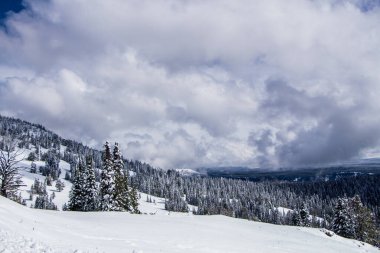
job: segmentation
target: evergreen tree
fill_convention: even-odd
[[[30,152],[27,158],[28,161],[34,161],[38,158],[37,157],[36,153],[32,151],[33,152]]]
[[[303,226],[309,226],[310,224],[309,217],[309,213],[303,202],[300,207],[299,213],[300,221],[300,225]]]
[[[46,185],[45,183],[40,182],[38,178],[35,178],[34,182],[31,187],[31,193],[34,194],[42,195],[47,194]]]
[[[85,198],[84,211],[95,211],[97,208],[97,187],[95,177],[95,173],[94,168],[93,159],[91,155],[86,156],[86,164],[85,179],[86,177],[85,184]]]
[[[65,176],[65,180],[71,181],[71,176],[69,172],[67,171],[66,170]]]
[[[34,208],[37,209],[38,209],[57,210],[57,206],[52,202],[53,197],[51,197],[49,198],[47,194],[45,194],[43,195],[37,196],[35,201]]]
[[[101,175],[100,190],[100,201],[99,205],[101,206],[98,208],[102,211],[113,211],[118,210],[116,200],[114,199],[115,185],[115,177],[113,169],[113,165],[111,153],[108,141],[107,143],[104,145],[103,160]]]
[[[62,211],[68,211],[68,208],[67,203],[64,203],[63,207],[62,205]]]
[[[332,226],[332,230],[337,234],[344,237],[349,238],[354,238],[354,226],[352,218],[349,212],[347,203],[347,199],[343,198],[339,198],[336,207],[335,206],[334,218]]]
[[[37,173],[37,165],[33,162],[31,163],[30,172],[33,173]]]
[[[47,186],[52,186],[52,183],[53,179],[50,175],[50,173],[46,178],[46,182]]]
[[[130,203],[130,211],[133,213],[139,214],[140,212],[138,208],[138,196],[136,188],[132,185],[131,189],[129,193]]]
[[[86,190],[85,185],[86,181],[83,161],[80,159],[77,170],[76,171],[75,177],[69,197],[68,209],[72,211],[84,211],[85,207]]]
[[[124,164],[119,148],[118,143],[115,143],[114,149],[113,152],[113,166],[115,174],[115,188],[114,197],[117,203],[117,204],[119,211],[130,211],[129,201],[129,197],[128,182],[127,174],[124,169]]]
[[[354,219],[355,239],[370,243],[374,245],[379,243],[378,238],[379,240],[379,235],[376,229],[374,218],[372,214],[368,208],[363,205],[359,196],[355,195],[349,202],[349,206],[351,210],[351,214]]]
[[[60,192],[64,189],[65,184],[64,183],[64,182],[59,179],[56,181],[56,182],[55,186],[59,193]]]
[[[295,226],[301,226],[301,221],[300,216],[298,212],[299,211],[294,211],[293,213],[292,211],[291,218],[291,224]]]
[[[180,191],[174,190],[176,191],[172,191],[169,196],[169,199],[165,200],[165,209],[169,211],[180,212],[188,212],[189,210],[188,206],[186,202],[181,196],[179,192]]]

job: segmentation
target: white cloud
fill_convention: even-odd
[[[380,17],[378,9],[372,7],[363,12],[363,4],[357,1],[262,0],[256,1],[189,1],[167,0],[149,1],[117,0],[107,1],[95,0],[90,3],[78,0],[68,1],[61,0],[43,1],[28,1],[29,9],[19,14],[11,16],[6,22],[7,29],[0,32],[0,98],[1,112],[43,124],[69,138],[76,138],[99,147],[104,140],[111,139],[121,142],[127,157],[147,161],[166,168],[223,165],[274,166],[336,161],[362,155],[364,150],[377,149],[380,136],[375,129],[380,127],[379,122],[373,119],[379,109],[380,79],[379,69]],[[368,131],[373,131],[370,139],[367,135]]]

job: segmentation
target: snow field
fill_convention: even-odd
[[[366,244],[336,236],[329,237],[322,231],[318,229],[274,225],[220,216],[196,216],[188,214],[169,215],[159,212],[155,215],[140,215],[118,212],[66,212],[31,209],[20,205],[4,198],[0,198],[0,226],[2,230],[1,239],[11,246],[21,240],[26,248],[34,246],[42,248],[33,252],[71,252],[78,250],[85,252],[128,252],[139,252],[143,253],[154,252],[176,253],[180,252],[193,253],[213,253],[282,252],[323,252],[327,253],[380,252],[375,248]],[[8,252],[19,252],[17,248],[7,248]]]

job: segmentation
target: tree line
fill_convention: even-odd
[[[282,181],[260,182],[222,178],[213,178],[201,176],[184,177],[174,170],[165,171],[154,168],[149,165],[136,161],[128,161],[126,166],[137,174],[132,179],[140,191],[167,199],[164,207],[171,211],[188,211],[187,204],[198,206],[192,211],[198,215],[209,215],[220,214],[233,217],[282,225],[307,226],[331,229],[340,235],[361,240],[375,244],[379,243],[379,213],[380,201],[378,197],[380,192],[380,175],[349,177],[329,182],[320,181],[314,182],[286,182]],[[359,217],[366,216],[366,220],[373,225],[376,233],[368,232],[371,236],[365,238],[356,233],[349,236],[336,230],[334,226],[336,218],[337,203],[342,199],[349,199],[354,197],[358,198],[363,208],[360,212],[351,211],[351,217]],[[360,210],[356,208],[351,210]]]

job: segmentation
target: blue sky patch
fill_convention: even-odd
[[[23,2],[22,0],[3,0],[1,1],[0,2],[0,22],[2,23],[9,13],[10,12],[14,12],[16,13],[24,9]]]

